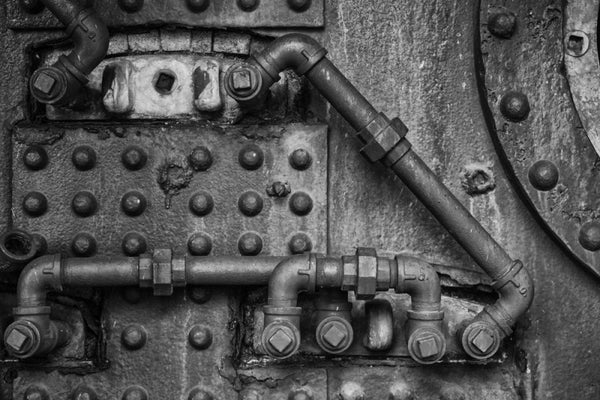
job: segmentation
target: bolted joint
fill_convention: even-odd
[[[501,341],[499,330],[491,324],[485,321],[472,321],[463,329],[459,331],[459,339],[465,352],[471,357],[478,360],[484,360],[490,358],[498,351]]]
[[[156,249],[153,254],[153,264],[152,277],[154,292],[154,296],[168,296],[172,295],[173,291],[172,260],[173,262],[172,251],[169,249]]]
[[[376,162],[382,160],[398,146],[404,151],[394,152],[396,161],[404,155],[409,150],[410,146],[405,144],[401,146],[409,129],[397,117],[390,121],[382,112],[364,128],[358,132],[357,137],[366,145],[360,150],[362,155],[372,162]]]
[[[224,78],[225,86],[228,95],[240,103],[249,104],[260,103],[263,99],[263,95],[266,91],[263,82],[262,76],[258,68],[252,64],[243,62],[231,66],[227,71]]]
[[[348,320],[338,315],[331,315],[321,320],[316,329],[316,339],[320,348],[331,354],[338,354],[344,352],[352,345],[354,336],[353,328]]]
[[[377,283],[378,261],[377,255],[375,250],[370,248],[358,248],[356,253],[358,278],[355,291],[357,299],[362,300],[372,299],[375,295],[377,291]]]
[[[15,308],[14,313],[17,320],[7,327],[4,333],[4,344],[9,354],[16,358],[23,359],[44,355],[67,342],[71,334],[70,330],[65,324],[60,322],[50,321],[49,316],[50,311],[49,307],[34,307],[30,308]]]
[[[292,356],[298,351],[301,339],[300,332],[300,316],[302,311],[301,307],[279,307],[263,306],[264,318],[264,328],[261,337],[261,343],[265,352],[272,357],[279,359],[284,359]]]
[[[424,326],[413,331],[410,335],[408,341],[408,350],[411,358],[420,364],[432,364],[440,360],[444,355],[446,351],[446,340],[442,332],[438,329],[428,326]]]

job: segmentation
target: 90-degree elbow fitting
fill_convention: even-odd
[[[291,257],[281,262],[274,270],[269,280],[268,295],[268,304],[263,307],[264,317],[264,327],[261,340],[262,345],[266,353],[275,358],[282,359],[290,357],[296,353],[300,345],[300,316],[302,311],[301,307],[297,307],[298,294],[302,292],[314,292],[316,288],[316,256],[311,254]]]
[[[82,88],[88,81],[87,77],[98,64],[105,58],[109,44],[109,34],[106,25],[92,8],[74,0],[43,0],[44,5],[61,21],[66,28],[66,32],[71,38],[74,44],[74,48],[71,53],[66,56],[61,56],[54,65],[40,68],[33,73],[30,82],[30,90],[34,98],[42,103],[56,105],[68,105],[74,101]]]

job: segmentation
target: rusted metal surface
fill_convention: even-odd
[[[327,219],[326,204],[327,129],[322,125],[293,124],[284,126],[238,126],[225,132],[213,126],[185,126],[137,125],[114,128],[98,127],[94,129],[25,127],[16,129],[13,162],[14,177],[19,183],[13,194],[14,225],[47,238],[48,252],[63,252],[77,255],[106,254],[135,254],[158,247],[170,246],[184,252],[195,247],[192,235],[205,235],[207,241],[194,252],[205,254],[205,247],[212,254],[289,254],[289,240],[300,232],[307,235],[314,251],[325,252]],[[33,172],[23,164],[23,153],[34,143],[42,145],[48,153],[49,163],[45,169]],[[192,150],[202,146],[209,150],[213,161],[209,168],[195,170],[190,158]],[[303,171],[293,168],[288,158],[297,149],[307,150],[315,161]],[[285,199],[267,196],[266,188],[276,181],[288,182],[293,194]],[[88,170],[74,164],[74,156],[85,144],[97,160]],[[304,193],[313,206],[304,214],[293,208],[292,196]],[[134,149],[140,152],[146,159],[135,166],[126,156]],[[89,233],[89,239],[80,239],[79,233]],[[45,199],[45,205],[36,200],[37,196]],[[137,233],[135,237],[126,237],[129,232]],[[93,241],[95,250],[88,248]],[[78,238],[87,244],[79,245]],[[246,200],[249,194],[255,197]]]
[[[600,172],[597,167],[598,156],[592,147],[594,132],[586,133],[579,124],[578,116],[569,96],[569,83],[557,69],[563,57],[563,36],[560,29],[548,29],[564,24],[559,6],[540,3],[533,18],[530,7],[514,4],[504,6],[517,16],[518,28],[510,38],[499,38],[489,33],[486,22],[492,15],[503,12],[504,8],[493,2],[484,2],[481,9],[481,53],[485,77],[480,84],[489,108],[493,133],[508,163],[507,167],[514,173],[525,196],[555,237],[595,274],[600,274],[600,259],[597,252],[600,247],[600,227],[596,221],[600,214],[598,207]],[[585,60],[565,54],[565,62],[572,67]],[[582,93],[572,86],[574,98],[581,97]],[[594,54],[595,42],[588,46],[590,54]],[[580,76],[589,86],[595,82]],[[539,29],[545,29],[547,34],[540,34]],[[540,68],[547,72],[539,75]],[[566,29],[576,29],[574,24]],[[592,103],[585,105],[594,109]],[[582,116],[585,122],[585,111]]]
[[[309,2],[310,6],[303,10],[299,11],[289,6],[287,1],[268,0],[256,1],[257,5],[254,9],[245,10],[238,5],[239,0],[210,1],[208,8],[201,12],[194,12],[189,9],[185,1],[179,0],[171,0],[158,2],[152,1],[141,1],[142,6],[133,9],[120,7],[120,2],[116,0],[102,1],[97,0],[93,2],[100,15],[111,28],[118,28],[142,26],[171,25],[180,25],[194,27],[234,28],[315,27],[321,27],[324,23],[324,0],[313,0]],[[30,13],[21,8],[19,0],[11,0],[6,3],[8,26],[14,29],[32,29],[55,28],[60,27],[60,23],[46,10],[38,14]]]

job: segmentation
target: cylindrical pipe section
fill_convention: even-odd
[[[186,257],[186,280],[188,285],[266,285],[275,269],[287,257],[242,257],[225,256],[221,257]]]
[[[137,258],[129,257],[111,257],[99,258],[70,258],[63,260],[62,269],[62,285],[72,287],[103,287],[126,286],[133,286],[139,283],[139,266]]]
[[[392,346],[394,338],[394,321],[393,310],[390,302],[384,299],[375,299],[365,303],[365,313],[367,321],[366,325],[367,329],[363,338],[363,346],[369,350],[377,352],[385,351],[389,350]]]

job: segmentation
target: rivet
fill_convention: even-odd
[[[27,214],[31,216],[36,217],[43,215],[47,211],[48,203],[46,197],[42,193],[38,192],[30,192],[25,195],[22,202],[22,206],[24,210]]]
[[[44,5],[41,0],[20,0],[19,3],[22,9],[28,13],[31,14],[37,14],[44,10]]]
[[[129,232],[123,237],[122,244],[122,249],[124,254],[131,257],[139,256],[140,254],[145,253],[147,249],[147,245],[146,240],[142,234],[135,232]]]
[[[204,233],[194,233],[188,240],[188,249],[191,255],[198,256],[204,256],[209,255],[212,250],[212,240],[210,236]]]
[[[212,293],[210,289],[206,287],[200,286],[189,286],[187,289],[187,294],[188,298],[197,304],[203,304],[209,301],[212,295]]]
[[[312,249],[312,243],[309,237],[304,233],[298,233],[291,237],[288,245],[289,249],[292,254],[301,254],[306,252],[310,252]]]
[[[516,28],[517,20],[516,15],[510,11],[494,12],[488,16],[488,29],[494,36],[502,38],[510,38],[514,33]]]
[[[122,396],[122,400],[148,400],[148,394],[146,390],[140,386],[129,386],[124,392]]]
[[[263,242],[261,237],[257,233],[251,232],[246,232],[239,238],[238,245],[239,252],[243,255],[251,256],[258,255],[262,250],[263,246]]]
[[[134,191],[130,191],[123,196],[121,202],[121,207],[124,213],[130,216],[139,216],[145,211],[147,204],[145,197],[140,192]]]
[[[528,178],[533,187],[541,191],[548,191],[554,188],[558,182],[559,178],[559,171],[555,164],[547,160],[539,160],[531,166],[528,172]]]
[[[147,334],[143,327],[134,324],[128,326],[122,331],[121,336],[121,341],[124,347],[130,350],[138,350],[142,348],[145,344],[147,339]]]
[[[251,11],[255,10],[258,6],[259,4],[259,0],[237,0],[238,7],[244,11],[248,12]]]
[[[253,191],[247,191],[241,195],[238,202],[238,206],[240,210],[244,215],[249,216],[255,216],[259,214],[263,208],[263,200],[259,194]]]
[[[307,150],[301,148],[293,151],[289,157],[290,164],[294,169],[299,170],[305,170],[310,167],[312,162],[312,158],[310,154]]]
[[[301,12],[306,10],[310,7],[311,3],[311,0],[288,0],[288,6],[293,10],[297,12]]]
[[[203,146],[198,147],[194,148],[188,158],[191,167],[196,171],[204,171],[208,170],[211,166],[213,162],[212,154],[209,149]]]
[[[125,288],[124,288],[122,292],[122,296],[125,301],[131,304],[138,304],[141,300],[142,294],[140,288],[136,286],[130,286]]]
[[[587,250],[592,251],[596,251],[600,250],[600,221],[591,221],[582,225],[579,234],[579,241],[582,246]]]
[[[210,4],[210,0],[186,0],[186,3],[189,10],[195,13],[199,13],[205,11],[208,7]]]
[[[366,399],[365,391],[359,383],[351,381],[347,382],[344,382],[340,388],[339,393],[341,400],[362,400]]]
[[[241,149],[238,159],[242,167],[248,170],[255,170],[261,167],[264,161],[264,154],[262,150],[257,146],[252,144],[248,145]]]
[[[91,169],[95,166],[96,162],[96,153],[92,147],[88,146],[79,146],[75,148],[72,154],[72,162],[77,169],[81,171],[86,171]]]
[[[313,395],[309,389],[305,388],[291,390],[288,396],[288,400],[313,400]]]
[[[202,350],[207,349],[211,345],[212,341],[212,335],[211,331],[207,327],[199,326],[193,326],[189,333],[188,338],[191,345],[198,350]]]
[[[125,167],[130,170],[139,170],[144,167],[147,161],[147,155],[144,150],[137,146],[128,146],[123,152],[121,156],[121,160]]]
[[[73,252],[76,256],[85,257],[93,256],[96,252],[97,248],[96,240],[92,235],[88,233],[83,232],[77,234],[72,241],[71,246]]]
[[[140,11],[144,4],[144,0],[119,0],[118,3],[121,9],[126,12],[128,13],[132,13]]]
[[[97,400],[98,398],[97,394],[95,392],[92,388],[85,386],[80,386],[74,390],[70,398],[72,400]]]
[[[22,399],[27,400],[50,400],[50,395],[48,391],[45,386],[39,385],[32,385],[27,388]]]
[[[214,202],[212,197],[209,193],[202,191],[196,193],[190,198],[189,203],[189,207],[191,212],[199,216],[203,216],[207,215],[212,211],[214,206]]]
[[[313,207],[313,202],[311,198],[307,193],[303,192],[295,192],[291,197],[289,202],[290,208],[293,213],[297,215],[302,216],[306,215],[310,213]]]
[[[40,170],[46,167],[48,163],[48,156],[46,151],[40,146],[29,146],[25,151],[23,155],[23,161],[26,167],[31,170],[36,171]]]
[[[500,102],[500,110],[504,117],[513,122],[519,122],[524,120],[527,118],[530,111],[530,106],[526,95],[517,91],[508,91],[502,98]]]
[[[96,211],[98,206],[97,201],[93,194],[87,191],[82,191],[77,193],[74,197],[72,201],[72,208],[74,212],[78,215],[82,217],[87,217],[93,215]]]
[[[389,393],[389,400],[414,400],[415,396],[414,392],[407,383],[403,382],[395,382],[391,387]]]
[[[188,400],[212,400],[214,399],[213,395],[209,392],[199,387],[195,387],[197,388],[193,388],[188,397]]]

